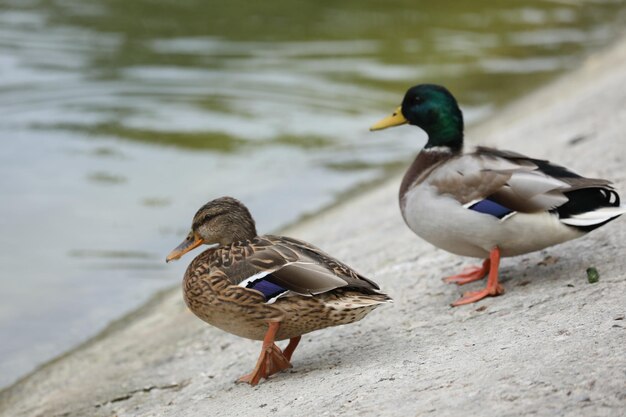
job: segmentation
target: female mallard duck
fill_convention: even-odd
[[[405,174],[400,187],[399,196],[402,215],[409,228],[431,244],[458,255],[486,258],[481,267],[469,267],[460,274],[445,278],[446,282],[462,285],[488,276],[486,289],[465,293],[453,306],[471,303],[488,296],[498,296],[505,291],[498,281],[498,269],[501,256],[514,256],[542,249],[580,236],[615,219],[626,211],[626,206],[620,206],[620,199],[607,180],[582,177],[567,169],[544,160],[533,159],[514,152],[479,147],[472,153],[462,153],[463,141],[463,117],[455,99],[447,89],[438,85],[422,84],[408,89],[401,106],[393,114],[372,126],[371,131],[407,123],[420,127],[428,134],[428,141]]]
[[[194,216],[190,232],[184,241],[167,256],[166,262],[178,259],[185,253],[202,244],[208,245],[209,249],[203,252],[192,261],[184,275],[183,288],[185,302],[192,312],[201,319],[225,331],[246,338],[263,341],[262,350],[254,370],[238,380],[255,385],[262,379],[290,367],[290,359],[303,334],[327,327],[358,321],[382,303],[390,301],[388,296],[378,292],[378,285],[314,246],[292,238],[257,234],[254,221],[246,207],[238,200],[228,197],[222,197],[205,204]],[[273,342],[290,338],[288,346],[282,352]]]

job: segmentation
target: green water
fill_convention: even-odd
[[[272,231],[337,200],[361,184],[377,180],[404,165],[424,141],[412,128],[369,135],[368,126],[395,108],[406,88],[421,81],[445,84],[458,96],[469,122],[492,115],[501,105],[578,65],[585,56],[615,39],[626,21],[624,1],[383,1],[244,1],[0,0],[0,193],[0,386],[97,332],[111,320],[140,304],[158,289],[179,283],[187,261],[165,266],[163,257],[182,238],[196,209],[211,198],[226,194],[241,198],[254,212],[260,232]]]

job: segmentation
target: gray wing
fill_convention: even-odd
[[[605,180],[584,178],[562,167],[543,160],[529,158],[517,153],[480,147],[473,153],[464,154],[451,160],[443,166],[432,172],[429,183],[437,188],[439,193],[450,195],[464,205],[487,198],[515,211],[530,213],[554,209],[570,201],[564,193],[582,188],[606,186],[609,182]]]

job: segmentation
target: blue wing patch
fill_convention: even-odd
[[[515,211],[508,208],[488,199],[484,199],[470,205],[467,208],[474,211],[486,214],[502,219],[506,217],[515,212]]]
[[[272,301],[280,295],[288,290],[274,283],[267,280],[265,276],[254,281],[249,282],[246,284],[246,288],[250,288],[258,291],[262,293],[265,298],[266,302]]]

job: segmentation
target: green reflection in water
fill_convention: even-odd
[[[174,145],[189,149],[210,149],[214,151],[225,152],[233,152],[235,148],[243,145],[247,142],[221,132],[174,132],[160,131],[138,128],[131,128],[115,122],[90,125],[70,124],[61,124],[40,126],[41,129],[48,129],[53,128],[71,131],[88,135],[107,136],[160,145]]]
[[[211,117],[227,114],[263,123],[268,114],[260,108],[246,108],[247,101],[285,104],[275,93],[300,98],[305,108],[338,106],[344,114],[360,114],[392,102],[391,95],[399,96],[410,85],[423,81],[442,83],[451,88],[465,105],[500,105],[512,96],[525,93],[576,63],[581,53],[609,41],[623,20],[624,8],[620,1],[577,2],[547,1],[503,2],[494,0],[469,2],[443,1],[424,3],[412,0],[320,2],[283,0],[270,2],[236,1],[224,2],[193,0],[183,2],[140,0],[101,0],[88,2],[66,1],[35,2],[33,7],[46,8],[48,24],[80,28],[109,38],[86,42],[84,53],[88,57],[91,80],[135,82],[145,87],[145,92],[125,91],[127,97],[151,96],[153,100],[188,104]],[[221,132],[160,132],[147,127],[126,127],[123,122],[91,125],[88,131],[137,141],[235,153],[251,136],[226,129]],[[369,97],[363,100],[364,93],[328,98],[312,91],[323,81],[370,91]],[[284,85],[270,79],[294,77],[294,84]],[[230,77],[224,88],[214,87]],[[186,78],[183,69],[195,70]],[[78,128],[69,124],[55,128]],[[169,69],[180,74],[164,74]],[[193,94],[194,80],[199,89]],[[186,93],[176,89],[183,85]],[[129,112],[133,105],[121,109]],[[310,134],[321,135],[312,128]]]

